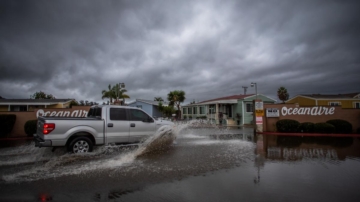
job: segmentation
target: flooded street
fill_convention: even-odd
[[[58,149],[53,153],[50,148],[35,148],[32,143],[14,147],[0,148],[0,201],[242,201],[358,201],[360,196],[360,138],[333,138],[297,137],[254,135],[251,129],[185,128],[171,137],[177,136],[173,145],[164,139],[165,144],[158,144],[160,136],[155,141],[144,146],[119,146],[97,147],[93,153],[82,155],[67,154],[64,149]],[[166,137],[172,136],[166,133]]]

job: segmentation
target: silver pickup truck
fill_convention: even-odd
[[[150,136],[155,134],[156,130],[163,125],[175,125],[170,121],[160,120],[156,120],[142,110],[138,108],[122,106],[104,105],[100,105],[91,107],[86,118],[75,118],[67,117],[63,118],[59,117],[39,117],[37,124],[37,131],[34,135],[35,147],[67,147],[68,151],[75,153],[91,152],[94,145],[106,145],[116,143],[138,143]]]

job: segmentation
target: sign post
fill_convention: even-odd
[[[262,100],[254,100],[255,111],[254,115],[255,129],[256,132],[263,132],[263,123],[264,109]]]

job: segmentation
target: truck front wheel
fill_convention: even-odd
[[[91,140],[89,138],[85,137],[78,137],[71,141],[71,142],[68,147],[68,151],[75,153],[82,153],[91,152],[93,149],[93,144]]]

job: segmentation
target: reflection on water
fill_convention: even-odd
[[[268,159],[277,160],[285,160],[292,161],[305,159],[317,159],[340,160],[344,160],[349,157],[360,157],[360,142],[358,138],[348,137],[312,137],[290,136],[258,135],[257,146],[256,152]]]
[[[114,146],[96,148],[94,153],[82,155],[69,155],[58,149],[54,154],[49,148],[40,150],[29,145],[0,149],[0,173],[2,181],[0,181],[0,201],[162,201],[358,201],[360,195],[358,191],[360,184],[360,138],[306,137],[254,135],[250,129],[204,128],[197,127],[191,128],[182,125],[181,132],[169,134],[169,130],[160,131],[156,137],[157,141],[149,141],[142,146],[130,148]],[[171,143],[176,135],[176,145]]]

